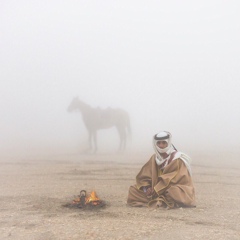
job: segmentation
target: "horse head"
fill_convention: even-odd
[[[74,97],[70,104],[69,105],[67,109],[68,112],[71,112],[78,109],[79,107],[79,105],[80,101],[78,97]]]
[[[83,111],[88,111],[91,107],[87,104],[82,101],[77,97],[74,97],[67,109],[68,112],[72,112],[76,110],[78,110],[82,112]]]

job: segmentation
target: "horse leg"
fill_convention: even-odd
[[[123,138],[122,136],[123,140],[122,138],[123,144],[123,150],[127,149],[126,148],[127,136],[127,130],[125,127],[122,129],[123,133]]]
[[[126,133],[125,128],[124,130],[123,128],[122,141],[122,150],[124,151],[126,148],[126,136],[127,138]]]
[[[96,153],[97,151],[97,133],[95,130],[93,133],[93,137],[94,149],[93,153]]]
[[[88,142],[89,144],[88,151],[91,151],[92,149],[92,131],[88,131],[89,135]]]
[[[124,129],[120,127],[117,127],[118,132],[119,134],[120,142],[118,152],[120,152],[124,150],[125,150],[126,142],[126,134]]]

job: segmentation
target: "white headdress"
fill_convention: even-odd
[[[185,164],[191,176],[191,169],[190,164],[191,160],[190,157],[185,154],[181,152],[178,152],[172,144],[172,134],[166,131],[162,131],[154,135],[153,140],[153,147],[155,151],[156,154],[156,158],[155,158],[157,165],[160,165],[168,161],[171,155],[171,153],[176,152],[173,159],[174,160],[178,158],[180,158]],[[165,141],[169,144],[168,145],[167,147],[163,149],[158,147],[157,144],[158,141]],[[168,157],[164,159],[160,154],[161,153],[167,153],[168,155]],[[164,165],[165,167],[165,164]]]
[[[154,135],[153,141],[154,145],[154,149],[155,147],[159,153],[165,153],[169,154],[174,151],[171,150],[175,150],[174,149],[171,142],[172,138],[172,136],[169,132],[165,131],[162,131],[158,133],[159,134]],[[163,149],[158,147],[157,144],[158,141],[165,141],[169,144],[168,145],[167,147]]]

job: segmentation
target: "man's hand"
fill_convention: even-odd
[[[148,187],[146,190],[146,194],[147,196],[151,196],[152,195],[154,190],[153,191],[152,187]]]

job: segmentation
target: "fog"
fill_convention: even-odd
[[[143,151],[152,152],[152,136],[160,130],[166,130],[172,132],[174,145],[180,150],[192,154],[197,153],[223,151],[236,154],[240,145],[239,127],[240,117],[239,105],[240,73],[240,28],[239,1],[135,1],[122,1],[53,0],[33,1],[1,0],[0,5],[0,44],[1,48],[0,61],[0,89],[1,97],[0,106],[1,110],[0,125],[0,155],[5,157],[16,156],[31,156],[79,154],[87,145],[88,134],[79,113],[67,113],[67,107],[75,96],[94,107],[108,108],[122,108],[130,113],[132,134],[127,145],[127,151]],[[98,135],[99,153],[113,153],[118,147],[118,137],[115,128],[100,130]]]

